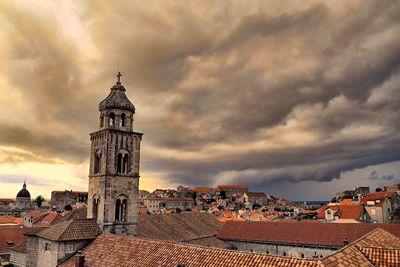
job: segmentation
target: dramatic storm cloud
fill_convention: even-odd
[[[137,109],[135,129],[145,133],[142,146],[141,188],[171,187],[181,184],[189,185],[247,184],[253,189],[294,199],[328,199],[335,191],[358,185],[382,186],[396,182],[400,176],[400,2],[393,1],[160,1],[149,4],[139,1],[59,1],[15,1],[0,3],[0,181],[5,185],[0,194],[12,194],[27,176],[38,191],[46,194],[55,187],[86,188],[89,151],[89,133],[96,130],[98,121],[97,107],[113,84],[118,57],[123,75],[122,81]]]

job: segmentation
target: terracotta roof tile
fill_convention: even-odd
[[[341,250],[338,252],[333,254],[322,260],[323,266],[328,267],[334,267],[338,266],[345,267],[374,267],[374,266],[364,254],[355,246],[351,245],[351,246],[344,248],[346,249]]]
[[[9,226],[0,226],[0,253],[7,252],[12,248],[24,241],[26,238],[25,233],[31,232],[31,228],[23,227],[18,225],[14,226],[15,225]]]
[[[399,267],[400,265],[400,249],[389,249],[385,248],[367,247],[359,247],[359,250],[376,266],[395,267]]]
[[[349,206],[353,205],[353,203],[352,199],[345,199],[341,201],[340,204],[342,206],[346,205]]]
[[[356,242],[357,244],[358,245],[368,247],[377,247],[393,249],[400,249],[400,238],[395,236],[392,234],[386,231],[381,228],[377,228],[372,231]]]
[[[189,213],[184,213],[176,214],[178,213],[164,214],[139,214],[138,229],[138,237],[166,240],[180,241],[196,239],[198,238],[212,236],[216,234],[221,228],[222,224],[212,216],[205,212],[193,212]]]
[[[19,218],[11,216],[0,216],[0,224],[6,224],[10,223],[17,224],[21,224],[23,222],[23,218]]]
[[[362,198],[360,202],[361,204],[365,204],[368,201],[376,200],[380,200],[383,201],[386,197],[390,198],[391,197],[395,194],[397,194],[396,192],[392,191],[384,191],[382,192],[375,192],[371,194],[367,195]]]
[[[380,227],[396,236],[400,236],[400,224],[359,224],[345,223],[341,224],[327,223],[306,223],[302,222],[294,223],[246,221],[247,222],[229,221],[224,224],[217,237],[224,240],[233,240],[252,241],[268,243],[279,243],[299,245],[314,245],[332,247],[343,247],[343,241],[347,238],[351,243],[378,227]]]
[[[220,189],[248,189],[248,186],[240,185],[218,185],[217,188]]]
[[[95,239],[97,235],[101,233],[100,229],[97,224],[93,219],[75,219],[53,225],[49,227],[43,229],[33,234],[33,235],[50,240],[55,241],[61,241],[82,240]]]
[[[47,227],[51,225],[56,222],[58,214],[55,212],[49,212],[46,216],[41,219],[36,223],[35,222],[34,226],[41,227]]]
[[[13,251],[24,253],[26,253],[27,249],[27,240],[24,240],[24,241],[18,244],[18,245],[11,249]]]
[[[220,249],[163,241],[152,240],[103,234],[82,250],[85,256],[85,266],[89,267],[94,266],[99,267],[106,266],[145,267],[149,266],[154,267],[160,266],[165,267],[176,267],[179,263],[189,267],[225,267],[229,266],[276,267],[296,267],[321,266],[321,262],[314,260],[298,259],[286,257],[282,257]],[[64,267],[74,266],[74,259],[72,258],[60,265]]]
[[[376,228],[376,229],[367,234],[354,242],[322,260],[323,265],[328,267],[339,266],[346,266],[350,267],[363,266],[381,266],[392,267],[399,266],[400,260],[399,254],[400,248],[400,238],[393,235],[380,228]]]

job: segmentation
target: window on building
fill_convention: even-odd
[[[51,246],[52,248],[51,243],[47,242],[46,243],[45,241],[45,245],[44,250],[47,251],[51,251]]]
[[[126,123],[126,116],[123,112],[123,114],[121,114],[120,126],[123,127],[125,127]]]
[[[114,126],[115,124],[115,114],[114,113],[110,113],[109,116],[109,126]]]
[[[283,252],[283,256],[287,256],[286,252]]]
[[[302,258],[304,258],[304,254],[302,252],[301,257]]]
[[[115,211],[115,221],[119,222],[123,222],[127,221],[127,201],[126,199],[120,200],[122,199],[118,199],[116,200]]]
[[[119,199],[116,200],[115,211],[115,221],[120,221],[120,216],[121,200]]]
[[[123,158],[122,167],[122,172],[123,174],[127,174],[129,172],[128,168],[129,170],[129,155],[127,154],[125,154]]]
[[[94,173],[97,174],[100,172],[101,166],[101,153],[99,152],[97,152],[95,156],[94,169]]]
[[[75,243],[70,243],[66,244],[66,252],[74,252],[75,250]]]
[[[266,253],[268,255],[271,253],[267,250]]]
[[[92,215],[92,216],[96,221],[98,216],[98,211],[99,199],[96,197],[94,197],[93,200]]]
[[[118,153],[117,158],[117,173],[122,173],[122,154],[120,153]]]

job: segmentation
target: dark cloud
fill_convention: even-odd
[[[15,151],[11,151],[6,159],[1,161],[15,163],[27,161],[44,162],[55,163],[54,158],[63,159],[72,162],[81,162],[87,158],[89,150],[89,143],[85,140],[81,140],[75,137],[61,133],[41,131],[43,132],[34,132],[30,129],[17,126],[13,126],[2,124],[0,122],[0,146],[6,146],[17,147],[25,150],[28,152]]]

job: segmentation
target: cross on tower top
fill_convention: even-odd
[[[117,84],[120,84],[120,82],[121,84],[120,79],[122,75],[119,71],[117,75],[116,74],[117,80]]]

